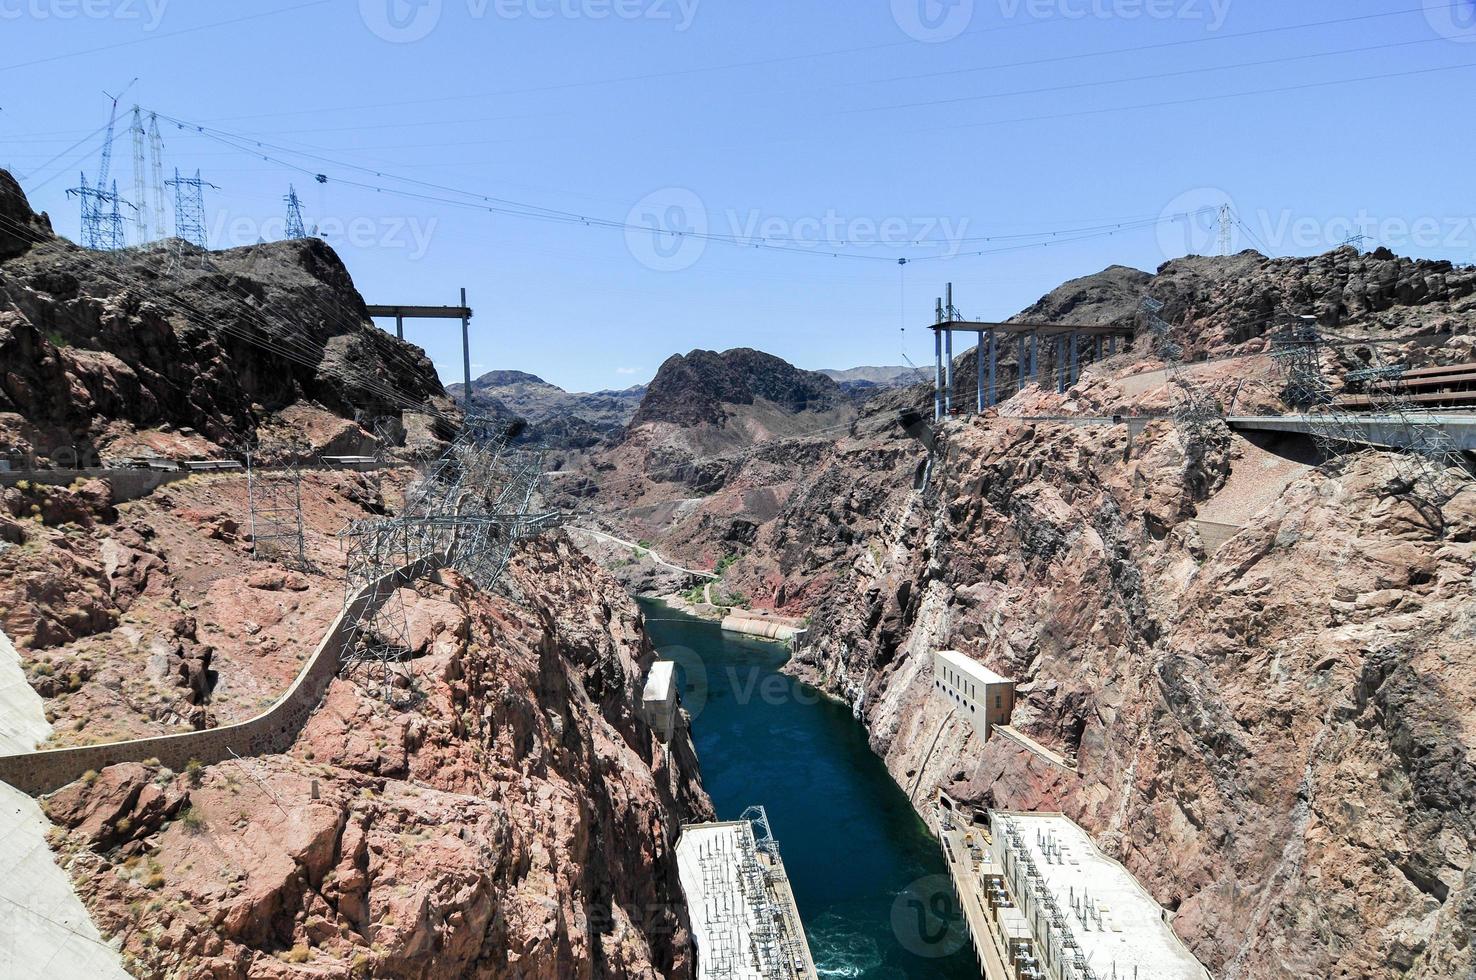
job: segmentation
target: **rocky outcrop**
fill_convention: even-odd
[[[487,373],[472,381],[472,407],[476,412],[498,418],[520,418],[528,424],[520,440],[559,450],[588,449],[619,435],[630,421],[646,390],[643,386],[589,393],[569,392],[529,373],[512,370],[500,370]],[[464,394],[464,384],[448,385],[447,393],[460,400]]]
[[[907,410],[931,419],[931,384],[876,395],[844,433],[765,443],[765,457],[790,462],[765,471],[753,447],[732,461],[712,496],[662,505],[648,489],[628,493],[642,508],[618,513],[664,551],[690,561],[736,555],[717,588],[812,621],[791,670],[856,708],[893,776],[924,812],[940,788],[967,805],[1066,810],[1133,871],[1175,916],[1175,928],[1218,977],[1446,977],[1470,974],[1476,888],[1469,875],[1476,830],[1466,813],[1476,782],[1468,717],[1476,714],[1472,674],[1476,490],[1436,504],[1412,490],[1396,457],[1375,452],[1318,468],[1309,446],[1253,446],[1218,424],[1180,429],[1167,417],[1183,393],[1143,336],[1062,396],[1030,386],[990,416],[906,427]],[[1347,248],[1309,259],[1267,259],[1256,254],[1175,260],[1153,274],[1118,267],[1061,286],[1018,319],[1133,324],[1144,294],[1158,296],[1189,361],[1238,356],[1190,366],[1183,376],[1213,404],[1249,413],[1284,410],[1264,336],[1281,312],[1313,314],[1336,333],[1395,341],[1383,351],[1415,365],[1472,360],[1476,269]],[[1008,737],[988,741],[931,695],[931,653],[957,648],[1021,682],[1014,725],[1056,756],[1051,759]],[[1160,415],[1144,425],[1061,425],[1050,416]],[[1194,519],[1235,513],[1226,544],[1204,537]],[[1267,453],[1286,453],[1292,476],[1266,489]],[[737,502],[769,489],[771,509],[752,520]],[[971,350],[954,362],[959,389],[973,391]],[[1337,349],[1342,368],[1358,367],[1369,351],[1355,344]]]
[[[823,412],[843,405],[846,399],[836,382],[821,373],[801,370],[772,355],[750,349],[742,348],[721,352],[695,350],[686,355],[674,355],[662,364],[630,422],[632,427],[651,422],[668,422],[686,426],[723,423],[730,412],[725,406],[750,405],[760,398],[789,412]]]
[[[242,443],[292,405],[313,405],[343,418],[394,415],[424,403],[450,408],[433,368],[423,353],[374,327],[345,267],[330,247],[312,238],[209,253],[175,253],[173,242],[101,257],[50,235],[43,218],[34,217],[14,181],[0,173],[0,222],[12,237],[0,242],[0,442],[8,452],[46,458],[144,453],[150,435],[179,434],[197,440],[186,452]]]
[[[672,849],[682,820],[711,816],[686,733],[664,750],[635,711],[645,671],[654,657],[635,606],[566,541],[527,545],[510,569],[508,586],[518,601],[490,597],[449,572],[444,587],[423,588],[412,615],[416,705],[392,710],[378,698],[372,678],[336,680],[290,753],[173,772],[135,764],[113,767],[52,796],[49,811],[68,831],[63,847],[78,887],[100,926],[120,943],[137,976],[282,977],[687,977],[693,964]]]

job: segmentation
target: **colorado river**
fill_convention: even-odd
[[[723,633],[716,623],[684,616],[659,603],[643,601],[652,640],[663,655],[681,664],[684,703],[694,715],[692,729],[704,781],[720,819],[736,819],[750,803],[766,806],[821,976],[887,980],[978,980],[980,971],[956,917],[939,848],[867,742],[866,732],[847,709],[778,671],[789,655],[783,646]]]

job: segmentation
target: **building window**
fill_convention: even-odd
[[[995,705],[996,709],[1002,708],[1002,696],[999,694],[995,694]]]

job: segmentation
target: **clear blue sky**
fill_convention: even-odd
[[[213,247],[279,236],[288,183],[300,191],[306,216],[339,250],[369,302],[451,303],[464,284],[475,307],[473,369],[523,368],[571,389],[621,387],[648,379],[666,355],[696,348],[759,347],[811,368],[929,360],[931,301],[951,279],[965,314],[1002,319],[1067,279],[1119,263],[1150,269],[1179,253],[1217,248],[1213,216],[1152,225],[1157,216],[1234,205],[1236,249],[1264,241],[1274,254],[1313,254],[1359,231],[1406,253],[1470,262],[1476,254],[1469,91],[1476,82],[1476,3],[1444,0],[688,0],[339,0],[226,4],[189,0],[0,0],[0,158],[65,236],[78,236],[77,206],[63,191],[97,168],[101,136],[52,158],[106,122],[106,97],[138,77],[123,102],[292,149],[264,152],[330,178],[325,185],[290,167],[166,125],[165,163],[220,185],[206,197]],[[414,324],[408,335],[429,351],[449,383],[461,375],[453,324]],[[404,177],[508,201],[496,213],[348,185],[353,180],[472,203],[472,197],[405,184]],[[723,237],[705,242],[601,225],[652,222]],[[121,193],[132,198],[132,146],[125,132],[113,156]],[[595,222],[540,221],[504,213],[530,206],[590,216]],[[1007,238],[1124,222],[1120,233]],[[778,244],[801,239],[796,251],[751,248],[758,235]]]

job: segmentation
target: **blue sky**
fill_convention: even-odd
[[[106,123],[109,90],[144,108],[211,129],[208,135],[164,124],[164,164],[217,183],[205,202],[213,247],[280,237],[288,183],[300,191],[306,220],[339,249],[369,303],[452,303],[464,284],[474,308],[473,369],[523,368],[571,389],[620,387],[647,380],[666,355],[696,348],[760,347],[809,368],[928,361],[931,302],[950,279],[965,314],[1002,319],[1067,279],[1118,263],[1150,269],[1179,253],[1217,249],[1214,209],[1230,202],[1238,219],[1232,246],[1311,255],[1360,232],[1403,253],[1471,262],[1476,254],[1468,94],[1476,77],[1476,6],[1469,0],[828,0],[336,0],[222,4],[191,0],[0,0],[0,158],[65,236],[78,236],[77,204],[64,191],[97,170],[101,135],[62,153]],[[421,322],[408,329],[452,382],[461,374],[455,325]],[[134,196],[131,141],[116,142],[113,169],[124,197]]]

